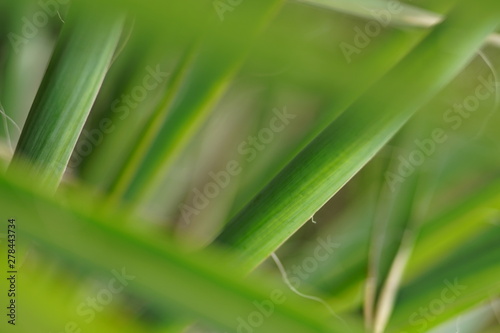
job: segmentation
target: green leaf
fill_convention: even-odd
[[[446,259],[440,266],[433,269],[403,287],[398,298],[393,317],[390,323],[388,332],[420,332],[424,326],[428,329],[455,317],[487,300],[496,298],[500,293],[500,284],[498,280],[500,269],[498,263],[500,259],[500,251],[498,245],[500,241],[500,228],[491,226],[479,235],[466,240],[458,249],[448,255]],[[424,312],[426,308],[428,312],[426,316]]]
[[[462,1],[445,22],[440,25],[404,59],[321,134],[276,177],[259,195],[236,216],[226,230],[219,236],[218,241],[240,251],[242,260],[248,264],[249,269],[255,268],[293,234],[375,155],[414,113],[450,82],[465,66],[490,33],[497,27],[499,15],[491,1],[482,1],[477,7]],[[484,16],[484,20],[477,22],[471,13]],[[406,81],[408,77],[415,78],[410,82]]]
[[[75,145],[107,72],[112,60],[121,35],[122,27],[122,19],[111,18],[105,15],[85,16],[77,15],[78,11],[71,13],[63,30],[42,83],[25,124],[15,152],[15,163],[30,163],[33,173],[40,175],[40,184],[48,189],[53,190],[58,186]]]
[[[284,328],[288,332],[344,332],[343,324],[337,321],[330,325],[325,318],[328,314],[321,306],[313,304],[304,308],[298,297],[290,293],[286,288],[271,281],[258,278],[252,279],[252,284],[241,281],[241,272],[224,264],[230,262],[225,255],[211,251],[195,254],[190,254],[156,236],[149,236],[124,228],[117,220],[119,216],[107,216],[106,220],[89,214],[89,206],[81,203],[87,201],[79,194],[77,203],[68,195],[66,204],[60,205],[61,198],[53,199],[29,190],[26,179],[20,183],[17,173],[13,172],[14,176],[0,178],[0,209],[14,211],[17,224],[17,238],[32,242],[49,253],[77,265],[82,270],[102,275],[109,278],[113,269],[126,272],[130,278],[130,292],[137,293],[159,309],[170,309],[180,314],[192,316],[222,329],[235,330],[240,323],[238,318],[246,318],[256,310],[256,302],[265,303],[274,309],[258,329],[263,332],[275,332]],[[274,292],[284,297],[283,302],[270,294]],[[351,328],[353,332],[359,331],[357,324],[353,323]],[[255,285],[267,286],[258,289]],[[216,298],[217,306],[212,303]]]
[[[498,215],[500,208],[500,195],[498,195],[498,189],[500,186],[500,182],[494,181],[478,191],[471,196],[461,200],[461,202],[451,209],[425,223],[418,232],[414,253],[408,265],[406,273],[406,280],[409,281],[416,278],[427,270],[439,265],[446,258],[449,253],[452,253],[470,238],[490,229]]]
[[[154,190],[165,173],[178,156],[181,150],[187,146],[191,138],[200,128],[204,123],[214,107],[226,90],[232,78],[244,59],[248,49],[255,38],[267,24],[269,20],[281,5],[283,0],[275,0],[251,4],[245,2],[232,19],[211,31],[209,35],[193,49],[189,65],[184,76],[182,73],[173,90],[159,107],[144,130],[144,136],[137,144],[112,189],[112,195],[113,199],[123,198],[127,201],[135,202],[140,198]],[[232,48],[223,54],[218,51],[222,41],[233,43]],[[240,33],[237,39],[227,33],[237,28]],[[251,21],[253,25],[247,25]]]

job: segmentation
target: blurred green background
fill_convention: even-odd
[[[1,0],[0,5],[0,104],[1,114],[0,239],[0,332],[58,333],[109,332],[290,332],[487,333],[500,332],[500,181],[499,92],[498,81],[500,4],[492,0],[387,1],[383,0],[233,0],[135,1]],[[16,302],[16,326],[8,323],[11,298]],[[9,249],[15,249],[15,273],[9,273]],[[9,219],[16,219],[15,239],[8,229]],[[9,296],[11,274],[15,276],[15,296]]]

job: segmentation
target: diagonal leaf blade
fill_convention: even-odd
[[[238,249],[241,253],[241,258],[248,263],[249,268],[255,268],[307,221],[348,181],[368,162],[409,119],[415,112],[443,88],[468,62],[487,37],[498,25],[498,5],[489,0],[473,5],[462,0],[448,19],[434,29],[431,34],[404,59],[321,134],[276,177],[259,195],[236,216],[228,227],[218,238],[219,242]],[[470,11],[484,15],[485,19],[480,22],[476,21]],[[414,81],[405,85],[406,77],[415,77]]]

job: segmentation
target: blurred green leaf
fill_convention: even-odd
[[[31,110],[16,148],[15,157],[17,161],[30,163],[33,172],[40,175],[41,185],[53,190],[58,186],[75,145],[110,65],[120,38],[122,29],[122,19],[110,18],[106,16],[96,15],[91,22],[88,17],[81,17],[73,12],[62,34]]]

